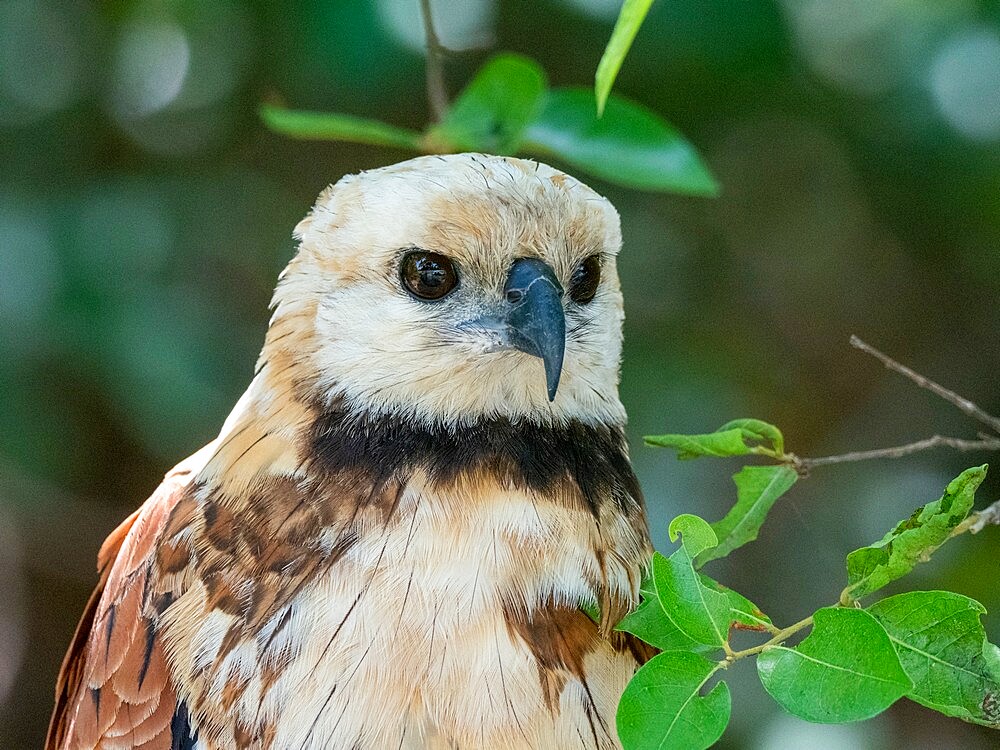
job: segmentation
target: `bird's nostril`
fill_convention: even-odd
[[[524,290],[513,289],[506,292],[506,296],[507,302],[514,304],[519,303],[523,299],[524,295]]]

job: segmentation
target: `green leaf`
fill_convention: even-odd
[[[691,144],[670,125],[652,111],[638,104],[614,95],[609,96],[603,117],[597,118],[592,91],[582,88],[561,88],[550,91],[545,98],[543,107],[526,129],[522,148],[529,153],[554,157],[606,180],[628,187],[701,196],[715,196],[719,191],[717,185]]]
[[[733,429],[742,429],[745,434],[745,438],[763,443],[770,442],[772,451],[779,455],[784,454],[784,442],[783,435],[777,427],[762,420],[747,418],[742,418],[728,422],[720,427],[718,431]]]
[[[873,616],[863,610],[844,608],[826,608],[816,611],[813,632],[795,648],[776,646],[764,650],[757,658],[758,673],[765,689],[786,711],[809,721],[824,723],[842,723],[871,718],[886,709],[911,688],[911,682],[902,667],[887,633]]]
[[[901,594],[881,600],[868,608],[886,631],[913,686],[906,697],[941,713],[971,722],[1000,728],[1000,669],[996,659],[996,647],[988,642],[980,619],[986,610],[979,602],[956,593],[940,591],[920,591]]]
[[[273,131],[298,139],[342,141],[415,150],[423,150],[422,135],[414,131],[396,127],[379,121],[342,114],[293,110],[274,105],[263,105],[260,109],[260,115],[265,124]]]
[[[536,62],[526,57],[512,54],[500,54],[486,62],[448,110],[443,121],[430,132],[430,139],[444,142],[452,150],[473,150],[501,154],[511,154],[517,151],[525,128],[541,106],[547,85],[544,72]]]
[[[701,696],[702,689],[720,666],[699,655],[683,651],[668,651],[653,658],[638,671],[626,688],[619,703],[616,721],[619,736],[625,750],[703,750],[714,744],[721,736],[730,720],[731,698],[728,686],[720,681],[707,695]]]
[[[677,626],[665,613],[654,590],[651,595],[644,593],[642,601],[637,608],[624,617],[615,630],[631,633],[647,643],[663,651],[677,650],[698,651],[712,649],[710,647],[697,643],[680,630]]]
[[[714,650],[712,646],[697,643],[678,628],[663,608],[657,595],[652,580],[645,580],[640,588],[642,599],[638,607],[623,618],[615,630],[628,632],[662,651],[677,650],[686,650],[698,652]],[[703,574],[699,574],[699,579],[704,586],[725,595],[729,601],[731,622],[739,624],[743,629],[764,631],[773,630],[771,619],[746,597]]]
[[[718,545],[697,555],[696,563],[699,567],[708,561],[726,556],[735,549],[757,538],[758,532],[775,501],[791,488],[798,478],[796,471],[787,465],[747,466],[733,476],[738,492],[737,502],[722,520],[712,524],[712,528],[719,539]]]
[[[698,652],[712,651],[714,647],[698,643],[681,631],[663,608],[658,597],[652,580],[643,581],[640,591],[642,598],[636,609],[626,615],[617,625],[616,630],[630,633],[662,651],[675,650],[686,650]],[[746,597],[703,574],[699,574],[699,579],[705,587],[727,596],[730,608],[730,621],[748,630],[768,631],[773,629],[771,619]]]
[[[778,428],[761,420],[745,418],[731,421],[723,425],[712,433],[691,435],[673,434],[644,437],[645,442],[651,445],[675,448],[678,452],[678,459],[688,459],[703,456],[727,457],[752,453],[762,453],[780,457],[784,452],[784,442],[782,434]]]
[[[949,484],[941,498],[917,509],[910,518],[902,522],[877,543],[851,552],[847,557],[848,585],[844,593],[854,599],[862,598],[908,573],[917,563],[926,558],[949,538],[952,530],[967,516],[973,505],[975,492],[985,477],[987,466],[983,465],[966,470]]]
[[[726,594],[705,585],[693,565],[694,556],[714,545],[715,537],[709,525],[697,516],[683,515],[673,520],[669,530],[673,542],[681,535],[683,545],[668,558],[654,552],[652,564],[652,579],[663,614],[682,633],[695,642],[720,649],[727,640],[732,618],[730,601]]]
[[[704,456],[726,457],[730,456],[745,455],[751,453],[751,448],[744,440],[744,431],[738,428],[711,433],[694,435],[670,434],[644,437],[644,441],[649,445],[673,448],[678,451],[678,458],[683,460]]]
[[[609,94],[623,62],[654,0],[624,0],[611,36],[596,70],[595,79],[595,89],[598,117],[602,114]]]
[[[680,539],[683,548],[691,558],[715,546],[718,542],[716,535],[709,524],[698,516],[691,514],[681,514],[673,519],[668,528],[668,533],[671,541],[676,543]]]

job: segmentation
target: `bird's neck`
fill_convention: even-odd
[[[374,415],[305,397],[293,385],[277,383],[266,368],[260,372],[227,421],[213,454],[196,481],[212,499],[235,512],[266,512],[275,501],[267,489],[279,486],[284,497],[294,484],[322,522],[314,529],[317,535],[355,534],[351,526],[399,524],[409,502],[415,518],[433,512],[424,526],[456,538],[531,538],[553,570],[561,564],[590,566],[585,589],[603,603],[609,623],[631,607],[639,584],[637,570],[650,550],[640,488],[630,466],[622,426],[614,424],[587,424],[577,420],[555,425],[488,417],[457,425],[431,424],[393,415]],[[559,529],[573,538],[573,549],[558,542]],[[425,500],[430,504],[418,511],[415,505]]]

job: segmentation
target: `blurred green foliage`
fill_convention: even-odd
[[[440,123],[432,124],[421,134],[378,121],[337,113],[304,112],[268,104],[261,108],[262,119],[273,130],[296,138],[328,140],[390,146],[434,153],[473,151],[502,154],[523,153],[557,159],[621,186],[694,195],[715,196],[718,187],[692,146],[675,129],[650,110],[624,98],[605,93],[599,117],[593,94],[587,89],[572,87],[548,89],[543,69],[533,59],[517,55],[500,54],[487,61],[444,113]]]
[[[351,113],[419,133],[428,121],[418,4],[409,0],[273,3],[220,0],[91,3],[80,0],[6,0],[0,10],[0,597],[0,747],[39,747],[59,662],[92,583],[94,555],[102,537],[152,490],[165,469],[212,438],[251,375],[276,275],[295,249],[290,232],[323,187],[345,174],[407,158],[404,149],[295,141],[269,131],[258,120],[260,103],[281,100],[307,111]],[[994,374],[1000,365],[1000,7],[985,0],[663,0],[654,3],[615,84],[615,92],[674,124],[697,149],[721,188],[716,200],[643,193],[586,177],[620,209],[626,242],[619,264],[627,312],[622,395],[631,416],[634,459],[659,545],[666,548],[665,522],[682,510],[720,519],[728,508],[732,484],[699,462],[677,462],[641,445],[641,434],[691,432],[743,412],[768,416],[806,456],[889,445],[939,432],[970,436],[965,418],[894,378],[846,346],[852,331],[998,413]],[[719,575],[766,610],[806,615],[818,601],[835,600],[843,555],[912,510],[912,497],[931,496],[975,458],[940,451],[889,464],[829,467],[775,508],[756,542],[719,561]],[[528,55],[540,63],[553,89],[589,83],[620,8],[613,0],[468,0],[439,15],[450,91],[458,93],[497,49]],[[776,712],[754,677],[726,675],[740,704],[720,748],[994,747],[985,731],[899,704],[867,724],[818,729]],[[995,642],[1000,631],[996,529],[987,529],[972,542],[956,539],[910,575],[912,587],[943,585],[986,605],[985,629]],[[1000,495],[996,471],[978,493],[987,502]],[[568,156],[546,156],[575,172]]]

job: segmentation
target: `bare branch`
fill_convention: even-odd
[[[988,525],[1000,525],[1000,499],[980,511],[974,513],[967,517],[962,523],[955,527],[952,536],[968,531],[974,534],[979,532]]]
[[[426,82],[428,99],[435,121],[441,121],[448,109],[448,97],[445,83],[443,62],[446,50],[441,44],[434,27],[430,0],[421,0],[421,8],[426,40],[427,55],[426,74]]]
[[[1000,419],[984,411],[974,403],[905,366],[861,340],[857,335],[851,335],[850,342],[852,346],[878,359],[886,368],[893,370],[909,379],[917,385],[928,390],[952,404],[968,415],[988,426],[995,432],[1000,434]]]
[[[941,447],[947,447],[962,451],[987,451],[1000,450],[1000,438],[985,436],[978,440],[971,440],[935,435],[926,439],[898,446],[866,451],[858,451],[837,455],[812,458],[805,458],[789,454],[791,462],[799,473],[807,473],[811,469],[818,466],[877,459],[891,459],[904,457],[919,452]]]

